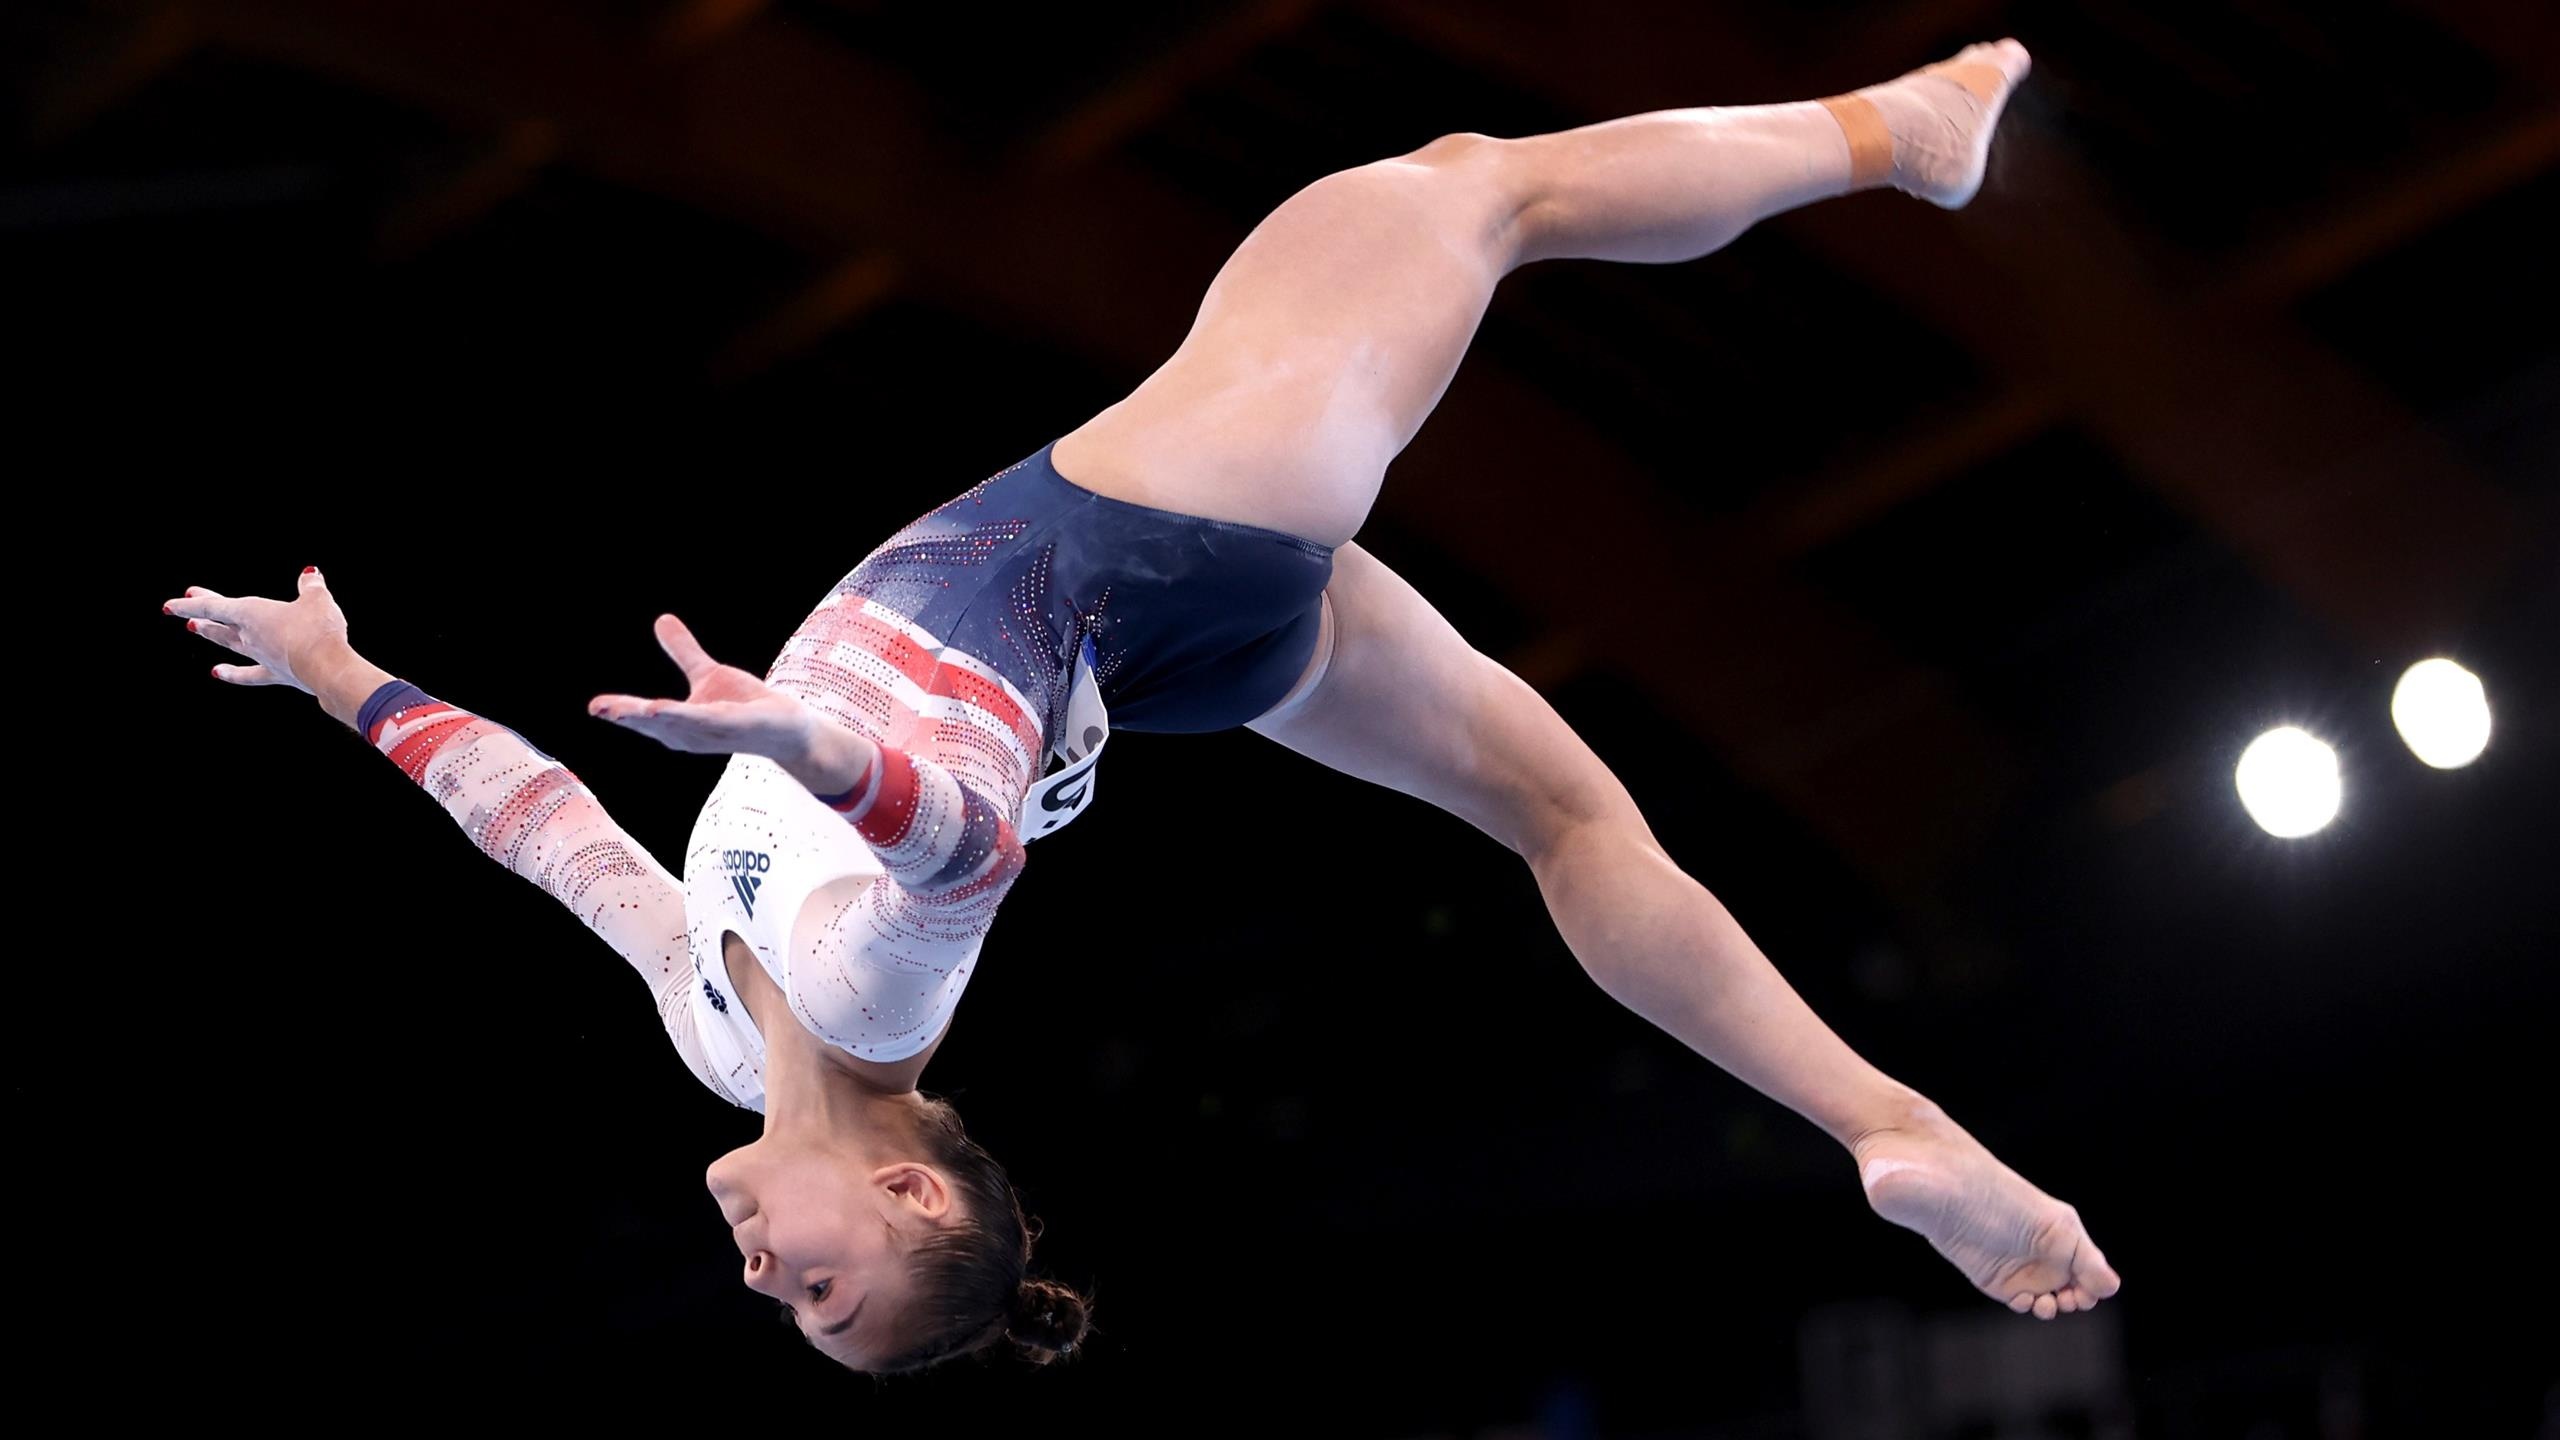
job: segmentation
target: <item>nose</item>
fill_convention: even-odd
[[[779,1295],[779,1267],[774,1256],[769,1251],[755,1250],[749,1252],[745,1258],[743,1280],[748,1287],[766,1295]]]

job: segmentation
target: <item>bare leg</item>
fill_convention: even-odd
[[[2118,1283],[2072,1210],[2019,1177],[1924,1099],[1871,1067],[1812,1013],[1721,904],[1662,851],[1624,789],[1533,690],[1463,641],[1419,595],[1352,543],[1385,469],[1443,393],[1499,278],[1527,260],[1574,257],[1665,263],[1709,253],[1768,215],[1867,183],[1895,183],[1939,204],[1961,204],[1977,183],[1989,127],[2027,58],[2012,45],[1967,53],[1979,68],[1960,78],[1910,77],[1851,99],[1743,109],[1667,111],[1516,141],[1452,135],[1401,158],[1330,176],[1294,196],[1257,229],[1217,278],[1183,347],[1134,394],[1061,442],[1055,456],[1067,477],[1130,500],[1293,531],[1341,548],[1330,598],[1330,660],[1313,686],[1255,722],[1253,728],[1327,765],[1426,799],[1466,818],[1526,858],[1565,942],[1605,991],[1728,1071],[1821,1125],[1855,1155],[1870,1202],[1885,1217],[1920,1232],[1988,1295],[2044,1318],[2097,1303]]]
[[[1252,723],[1255,730],[1330,767],[1441,805],[1526,859],[1560,934],[1588,974],[1613,998],[1748,1084],[1813,1121],[1852,1153],[1871,1204],[1883,1217],[1917,1231],[1990,1297],[2043,1318],[2094,1306],[2119,1284],[2074,1210],[2018,1176],[1927,1100],[1862,1059],[1809,1008],[1718,899],[1662,849],[1622,784],[1538,694],[1505,668],[1469,645],[1423,597],[1354,542],[1339,550],[1332,588],[1333,656],[1312,691]]]
[[[1250,234],[1212,283],[1190,333],[1172,358],[1130,395],[1060,441],[1053,458],[1067,478],[1122,499],[1291,531],[1332,546],[1353,537],[1373,502],[1387,465],[1417,431],[1450,382],[1499,279],[1522,263],[1579,257],[1655,264],[1693,259],[1723,246],[1765,217],[1864,185],[1894,184],[1943,204],[1969,197],[2008,87],[2027,70],[2026,52],[2007,42],[1969,50],[1946,76],[1920,72],[1841,101],[1660,111],[1520,140],[1448,135],[1410,154],[1330,175],[1294,194]]]

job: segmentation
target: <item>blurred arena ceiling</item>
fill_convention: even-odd
[[[1260,214],[1307,180],[1459,129],[1520,134],[1654,108],[1835,94],[2000,32],[2026,37],[2039,57],[1980,202],[1952,218],[1877,196],[1784,217],[1706,265],[1534,267],[1507,285],[1460,380],[1388,485],[1379,519],[1480,578],[1524,624],[1498,648],[1542,687],[1595,668],[1620,675],[1910,911],[1992,825],[2026,770],[2061,766],[2103,824],[2139,820],[2143,779],[2177,744],[2142,732],[2109,678],[2191,636],[2124,624],[2126,615],[2297,613],[2341,647],[2405,664],[2523,565],[2521,518],[2552,470],[2555,367],[2545,325],[2505,287],[2560,252],[2560,10],[2493,0],[2026,5],[1963,0],[1742,6],[1366,0],[986,8],[825,0],[128,3],[14,8],[7,22],[26,178],[8,220],[21,233],[141,209],[256,205],[332,174],[347,224],[322,236],[395,286],[423,267],[557,263],[582,243],[660,247],[682,266],[659,297],[658,358],[715,392],[820,385],[834,357],[920,324],[956,324],[1135,379],[1172,349],[1208,276]]]

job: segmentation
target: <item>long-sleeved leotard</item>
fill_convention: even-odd
[[[1024,856],[1010,818],[1029,785],[1041,738],[1026,709],[998,694],[977,694],[978,677],[924,658],[898,617],[838,593],[811,615],[785,647],[768,680],[881,748],[850,794],[827,798],[873,851],[885,875],[834,905],[793,979],[793,1008],[828,1042],[877,1059],[912,1053],[934,1037],[894,1034],[862,1005],[828,1000],[876,991],[875,975],[956,968],[975,952]],[[571,909],[650,983],[668,1037],[705,1085],[737,1104],[697,1033],[685,897],[680,882],[615,824],[591,791],[566,768],[501,725],[395,681],[371,696],[359,717],[359,731],[447,810],[481,850]]]
[[[788,956],[786,998],[812,1033],[860,1057],[893,1061],[922,1051],[945,1025],[1024,852],[1012,824],[1064,718],[1080,643],[1096,647],[1094,674],[1116,730],[1211,731],[1245,723],[1282,698],[1314,653],[1332,551],[1293,535],[1107,499],[1058,475],[1046,447],[915,520],[872,552],[795,631],[766,679],[881,749],[853,794],[831,798],[886,873],[854,894],[826,889],[807,952]],[[484,850],[573,908],[651,982],[670,1036],[710,1087],[735,1103],[755,1104],[754,1048],[716,984],[720,891],[759,878],[718,874],[722,857],[749,853],[713,847],[692,908],[681,885],[622,834],[573,775],[502,727],[405,690],[366,709],[359,728],[440,801]]]
[[[404,681],[377,689],[359,715],[359,731],[437,801],[484,853],[564,905],[619,954],[651,987],[662,1023],[675,1047],[707,1085],[722,1090],[702,1055],[689,994],[693,979],[682,890],[675,877],[616,825],[590,790],[567,769],[505,727],[430,697]]]

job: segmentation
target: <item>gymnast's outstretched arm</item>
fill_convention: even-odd
[[[684,1059],[719,1092],[693,1030],[684,900],[678,880],[616,825],[590,790],[572,772],[508,728],[428,695],[361,657],[348,643],[346,619],[316,568],[303,572],[293,601],[226,597],[196,586],[164,608],[189,620],[189,629],[253,662],[214,666],[216,678],[244,686],[287,685],[313,695],[328,714],[355,729],[436,800],[484,853],[567,907],[651,985],[664,1028]]]

